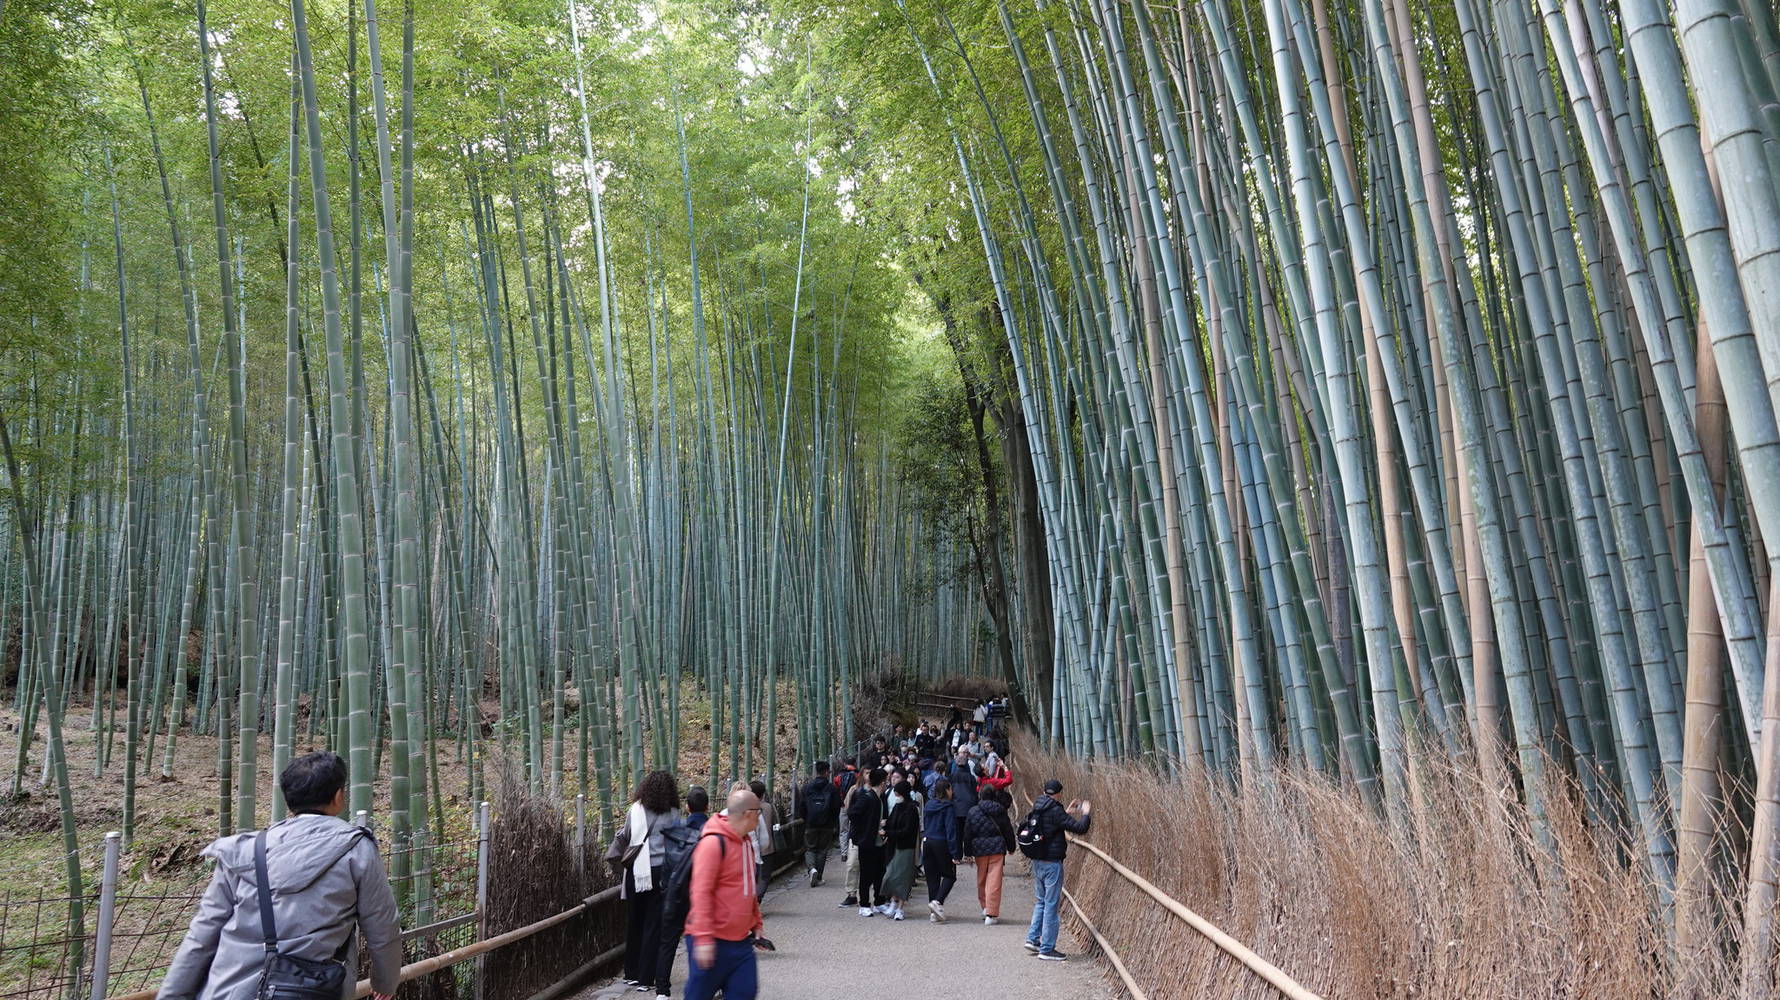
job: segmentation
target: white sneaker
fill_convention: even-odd
[[[857,914],[861,917],[870,917],[874,915],[876,911],[870,907],[865,907],[861,906]]]
[[[892,915],[892,919],[895,921],[902,921],[905,919],[903,910],[899,907],[893,910]]]
[[[998,924],[998,918],[994,916],[986,916],[984,918],[984,925],[987,926]]]
[[[945,909],[943,903],[934,903],[933,905],[942,924],[947,920]]]
[[[875,908],[878,913],[888,916],[894,912],[895,908],[894,904],[885,903],[887,904],[881,904]]]
[[[936,923],[936,924],[940,922],[937,914],[930,913],[929,919],[931,923]]]
[[[930,900],[927,905],[930,912],[930,917],[931,921],[936,923],[943,922],[942,912],[937,902]]]

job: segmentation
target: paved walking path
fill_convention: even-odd
[[[1058,946],[1072,957],[1067,963],[1042,962],[1022,949],[1031,909],[1032,881],[1025,859],[1010,856],[1003,894],[1001,924],[985,926],[975,897],[974,868],[959,865],[961,880],[947,904],[948,923],[940,925],[929,923],[924,883],[917,882],[905,921],[895,922],[880,916],[859,918],[856,908],[837,908],[844,893],[845,867],[836,854],[827,867],[828,878],[820,888],[810,889],[801,869],[794,869],[770,888],[763,907],[766,935],[779,950],[760,955],[760,1000],[832,1000],[866,996],[905,1000],[966,996],[974,1000],[1033,1000],[1039,998],[1110,1000],[1123,994],[1107,984],[1100,967],[1065,930]],[[575,1000],[615,1000],[619,997],[643,997],[617,981],[580,991]],[[681,996],[686,961],[683,947],[675,961],[674,996]]]

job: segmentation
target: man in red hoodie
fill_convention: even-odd
[[[753,939],[763,926],[747,838],[759,820],[762,811],[759,800],[744,784],[730,794],[725,815],[714,816],[706,823],[694,852],[689,889],[690,906],[686,927],[690,972],[685,988],[685,1000],[709,1000],[720,988],[726,1000],[756,1000],[757,971]]]

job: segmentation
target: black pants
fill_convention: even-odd
[[[813,868],[819,877],[824,875],[827,857],[834,847],[836,829],[831,826],[826,827],[806,827],[806,850],[805,855],[807,867]]]
[[[943,904],[956,882],[956,868],[947,844],[930,840],[925,842],[923,850],[924,870],[928,888],[929,897],[931,901]]]
[[[666,996],[671,994],[671,977],[677,950],[681,942],[684,931],[684,918],[671,924],[664,923],[659,930],[660,944],[656,966],[654,981],[658,995]]]
[[[659,888],[641,892],[635,891],[633,874],[627,869],[624,882],[627,901],[627,929],[624,971],[625,979],[646,982],[655,982],[657,961],[660,948],[661,912],[662,897]],[[651,867],[652,886],[661,887],[666,883],[667,870],[665,865]]]
[[[858,845],[860,869],[859,882],[859,902],[861,906],[874,906],[888,901],[882,894],[881,887],[887,864],[887,848],[867,842]]]

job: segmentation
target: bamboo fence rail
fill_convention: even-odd
[[[1111,869],[1181,919],[1223,951],[1239,961],[1291,1000],[1323,1000],[1318,995],[1305,988],[1290,976],[1148,881],[1122,864],[1090,841],[1071,836],[1071,843],[1085,848],[1108,865]]]

